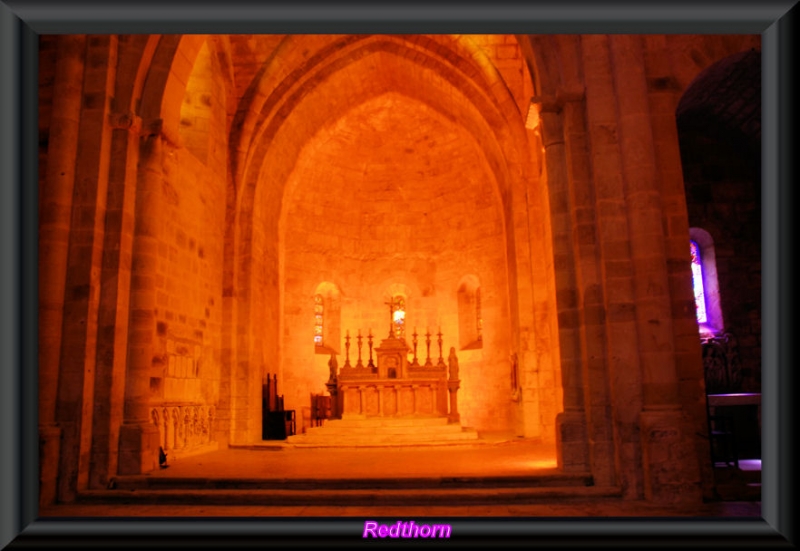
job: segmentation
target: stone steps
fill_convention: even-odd
[[[325,421],[324,426],[307,428],[305,434],[291,436],[285,441],[287,445],[299,447],[362,447],[460,443],[478,441],[478,433],[474,429],[463,427],[459,424],[448,424],[447,419],[443,417],[418,417],[376,418],[348,418]]]
[[[410,434],[400,433],[389,434],[363,433],[358,434],[350,433],[322,433],[298,435],[287,438],[287,444],[297,446],[323,445],[330,446],[372,446],[409,445],[426,443],[431,444],[446,442],[469,442],[479,439],[476,431],[460,430],[460,431]]]
[[[118,476],[114,478],[114,491],[209,490],[316,490],[335,491],[364,490],[378,491],[389,490],[423,490],[428,491],[514,488],[519,489],[548,488],[583,488],[592,486],[592,477],[584,473],[564,473],[557,471],[544,472],[534,475],[518,476],[428,476],[317,478],[291,478],[177,477],[138,475]]]
[[[457,424],[449,424],[447,417],[435,416],[416,416],[394,417],[364,417],[350,416],[339,419],[331,419],[324,421],[323,427],[313,427],[311,428],[337,427],[347,427],[351,428],[368,427],[379,427],[383,428],[396,427],[420,427],[443,426],[461,426]]]
[[[467,487],[445,488],[343,488],[245,489],[125,489],[80,491],[76,501],[81,504],[226,505],[304,506],[435,505],[472,505],[506,503],[559,503],[600,499],[622,499],[621,489],[617,487],[594,487],[559,486],[555,487]]]
[[[440,434],[446,434],[462,432],[462,428],[459,424],[429,425],[418,426],[410,425],[393,425],[379,426],[381,425],[351,426],[338,424],[334,421],[331,421],[320,427],[311,427],[306,429],[306,435],[323,434],[393,434],[412,434],[422,431]]]

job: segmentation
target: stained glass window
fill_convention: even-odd
[[[323,346],[323,326],[324,304],[322,295],[318,294],[314,298],[315,303],[314,308],[315,318],[314,341],[316,346]]]
[[[705,296],[703,280],[703,272],[699,247],[695,241],[690,241],[691,255],[691,263],[693,286],[695,301],[697,321],[700,323],[707,323],[707,316]]]
[[[405,316],[405,299],[401,296],[397,296],[393,298],[393,321],[395,336],[397,338],[404,338]]]

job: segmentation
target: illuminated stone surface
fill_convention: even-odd
[[[73,501],[82,492],[104,489],[115,476],[157,472],[159,445],[175,461],[261,443],[262,377],[276,373],[285,408],[297,412],[297,441],[305,430],[311,394],[326,393],[331,352],[340,366],[369,361],[368,333],[377,347],[390,330],[386,301],[403,297],[405,342],[416,332],[419,364],[440,356],[436,333],[443,333],[443,357],[454,346],[459,360],[458,412],[469,437],[500,431],[550,449],[551,468],[592,479],[600,494],[659,503],[697,503],[714,494],[707,440],[703,375],[688,252],[690,226],[714,234],[721,311],[742,343],[746,391],[760,390],[760,288],[758,174],[750,151],[755,95],[730,91],[755,69],[731,71],[750,48],[760,49],[759,36],[502,36],[302,36],[108,35],[40,37],[39,412],[42,504]],[[368,414],[438,414],[442,400],[429,389],[375,390],[355,395]],[[739,98],[727,117],[688,127],[674,116],[685,91],[709,81],[723,96],[691,91],[688,112],[698,112],[716,97]],[[708,81],[693,78],[727,59]],[[726,135],[737,131],[737,149],[727,148]],[[322,297],[322,322],[315,317],[315,296]],[[710,165],[699,152],[714,153]]]

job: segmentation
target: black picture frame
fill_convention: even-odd
[[[547,2],[513,2],[502,0],[457,6],[439,1],[386,3],[286,1],[278,3],[235,1],[199,4],[169,0],[80,1],[0,0],[0,298],[0,487],[0,546],[131,546],[166,545],[208,547],[261,547],[292,543],[360,545],[364,519],[298,518],[221,520],[165,519],[38,519],[37,359],[38,355],[37,218],[37,35],[83,33],[520,33],[703,33],[762,34],[762,180],[763,424],[762,519],[626,519],[622,518],[446,519],[460,545],[583,546],[645,547],[653,544],[750,547],[794,546],[794,372],[793,327],[794,297],[793,200],[795,136],[793,45],[798,10],[794,0],[733,2],[692,1],[648,2],[551,0]]]

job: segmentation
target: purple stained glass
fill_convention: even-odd
[[[704,289],[703,280],[703,273],[699,247],[696,242],[690,240],[692,277],[697,319],[699,323],[707,323],[707,316]]]

